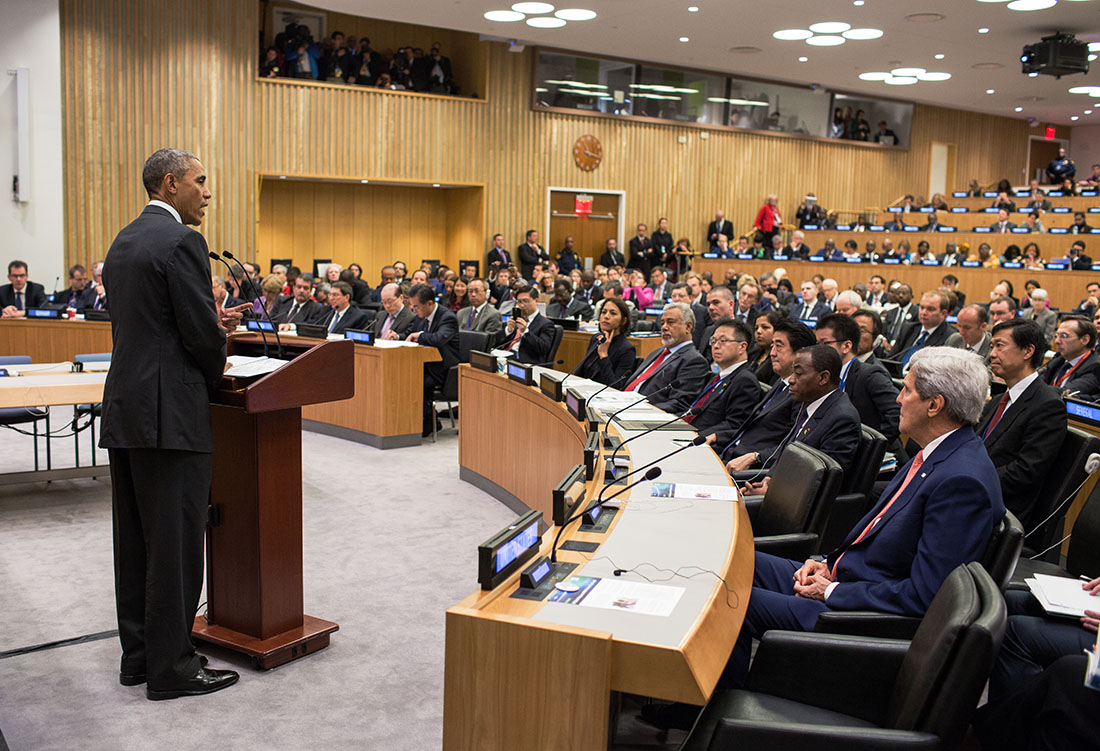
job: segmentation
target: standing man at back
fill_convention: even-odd
[[[122,656],[119,682],[128,686],[147,683],[146,697],[155,700],[210,693],[232,685],[239,679],[237,672],[205,669],[206,658],[198,656],[190,636],[203,580],[204,528],[211,481],[213,444],[208,401],[220,382],[226,359],[226,334],[234,330],[247,304],[224,310],[213,299],[208,249],[202,235],[185,225],[200,225],[211,195],[203,166],[194,155],[177,149],[161,149],[147,159],[141,176],[150,200],[140,216],[118,234],[110,249],[102,278],[111,292],[113,359],[104,388],[101,446],[109,450],[113,497],[116,601]]]

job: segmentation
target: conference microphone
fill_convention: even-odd
[[[227,268],[237,284],[239,289],[241,288],[241,283],[237,278],[231,266],[215,252],[209,250],[208,254],[211,258],[220,262]],[[268,342],[266,338],[266,334],[261,326],[259,332],[263,340],[264,346],[264,357],[268,357],[269,353]]]
[[[593,348],[593,350],[587,353],[573,370],[566,374],[558,384],[564,399],[564,385],[568,377],[575,374],[587,361],[596,348]],[[604,340],[603,334],[599,334],[599,343],[602,344]]]
[[[55,277],[55,282],[52,294],[49,296],[49,300],[51,303],[55,302],[56,298],[59,293],[59,288],[60,277],[59,275]]]
[[[632,484],[619,489],[616,493],[606,499],[602,499],[602,490],[601,496],[593,506],[575,514],[564,522],[559,528],[552,546],[552,550],[550,559],[551,563],[556,563],[556,553],[562,532],[571,523],[583,517],[586,513],[590,513],[593,509],[601,507],[608,501],[612,500],[622,494],[643,482],[655,479],[661,475],[661,471],[660,467],[653,467],[643,477]]]
[[[643,402],[648,402],[651,398],[672,387],[675,382],[671,382],[647,396],[643,395],[637,400],[621,408],[610,415],[606,422],[602,440],[605,447],[609,446],[607,432],[612,421],[622,412]],[[599,390],[593,396],[588,398],[587,403],[591,403],[592,398],[600,393],[603,389]]]
[[[602,393],[609,388],[616,386],[629,377],[630,373],[628,372],[618,379],[609,384],[605,385],[587,397],[586,396],[586,401],[589,405],[594,398]]]
[[[679,420],[681,420],[691,414],[694,406],[694,404],[682,413],[673,417],[667,421],[628,438],[620,442],[613,452],[611,458],[612,468],[614,472],[614,461],[619,450],[624,445],[635,439],[661,429]]]
[[[241,268],[242,276],[248,280],[254,295],[254,311],[256,303],[272,328],[272,331],[275,337],[278,349],[277,357],[284,360],[284,352],[278,332],[278,326],[274,323],[264,305],[262,299],[262,295],[257,289],[254,283],[238,260],[233,255],[230,251],[226,250],[222,251],[223,256],[233,261]]]

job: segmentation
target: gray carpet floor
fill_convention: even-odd
[[[36,749],[166,748],[182,744],[230,749],[438,749],[442,745],[444,610],[476,589],[475,546],[515,517],[503,504],[458,479],[457,435],[445,430],[437,444],[383,452],[358,444],[311,433],[303,433],[305,611],[341,624],[327,650],[267,672],[256,671],[237,655],[214,648],[203,649],[213,666],[240,669],[241,683],[215,695],[164,702],[147,702],[142,687],[124,688],[117,682],[118,638],[104,638],[0,659],[0,750],[5,740],[13,751]],[[5,595],[0,614],[0,652],[114,630],[109,477],[53,483],[0,487],[0,575]],[[635,722],[629,701],[614,749],[673,747],[683,736],[674,732],[664,746],[650,729]],[[0,430],[0,473],[33,468],[29,439]],[[71,462],[72,440],[56,442],[56,458]],[[87,436],[81,454],[87,461]]]

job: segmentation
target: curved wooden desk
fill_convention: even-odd
[[[2,318],[0,322],[0,353],[11,355],[29,355],[34,363],[71,362],[77,354],[109,352],[113,349],[110,321],[59,320],[15,318]]]
[[[623,581],[645,582],[633,568],[659,583],[685,588],[679,603],[668,617],[511,598],[518,585],[518,573],[492,592],[477,591],[447,611],[444,726],[444,749],[508,750],[567,749],[571,751],[606,748],[610,690],[702,704],[713,691],[739,633],[751,585],[753,562],[752,530],[742,503],[649,499],[649,482],[634,489],[605,534],[581,532],[572,524],[561,538],[600,543],[596,553],[558,551],[558,560],[579,564],[573,574],[612,579],[614,568],[628,569]],[[460,474],[516,509],[538,508],[550,518],[551,490],[570,468],[581,462],[586,426],[540,392],[497,375],[461,366]],[[730,481],[718,457],[707,447],[694,447],[662,463],[662,481],[725,484]],[[676,448],[671,438],[681,434],[658,432],[638,439],[627,446],[639,467]],[[694,578],[673,578],[650,567],[673,570],[699,567],[684,572]],[[587,497],[593,499],[603,485],[600,475],[587,485]],[[557,527],[543,535],[543,552],[548,555]]]
[[[556,358],[564,362],[556,368],[565,372],[570,372],[578,366],[587,351],[593,333],[578,331],[564,331],[562,340]],[[644,358],[662,345],[659,337],[649,337],[629,336],[628,339],[634,347],[638,357]]]

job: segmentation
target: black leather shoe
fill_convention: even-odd
[[[124,686],[136,686],[146,682],[146,675],[144,672],[138,673],[129,673],[120,671],[120,684]],[[209,660],[205,655],[199,655],[201,668],[205,668],[208,664]]]
[[[239,679],[239,675],[236,671],[210,669],[202,668],[196,675],[191,678],[172,685],[154,689],[148,686],[146,692],[148,700],[164,700],[187,696],[194,696],[212,693],[228,687],[236,683]]]
[[[660,730],[666,730],[673,729],[690,731],[701,711],[701,707],[683,703],[664,704],[658,703],[651,703],[641,707],[640,720]]]

